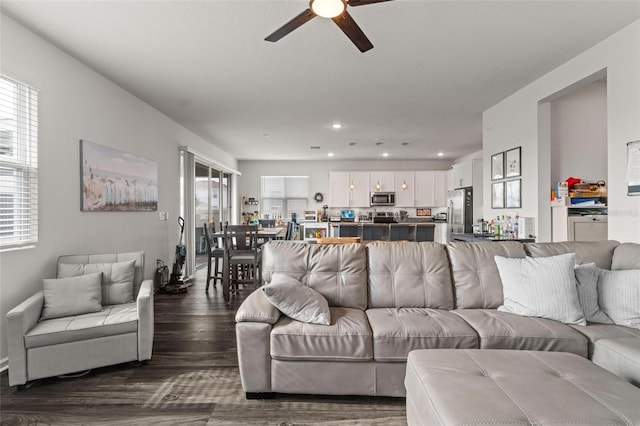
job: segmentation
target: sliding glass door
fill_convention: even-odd
[[[213,224],[216,231],[220,231],[220,224],[229,221],[231,216],[230,187],[231,178],[230,174],[216,168],[200,162],[196,158],[194,186],[195,204],[195,215],[196,269],[206,266],[207,262],[206,244],[205,243],[203,227],[204,224]]]

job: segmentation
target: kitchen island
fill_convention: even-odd
[[[451,235],[453,241],[464,242],[491,241],[507,241],[530,242],[535,242],[535,238],[516,238],[498,237],[491,233],[478,234],[470,233],[455,233]]]
[[[364,221],[366,222],[331,222],[331,236],[336,237],[360,237],[362,241],[383,240],[390,240],[391,232],[391,227],[399,228],[404,227],[408,228],[408,235],[400,240],[412,241],[416,241],[416,234],[419,241],[434,241],[436,233],[436,226],[441,225],[434,222],[411,222],[389,223],[376,223]]]

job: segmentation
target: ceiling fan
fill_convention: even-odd
[[[389,1],[392,0],[310,0],[308,8],[271,34],[265,38],[266,41],[275,42],[279,40],[296,29],[315,17],[319,16],[332,19],[361,52],[365,52],[373,48],[373,45],[347,11],[347,6],[353,7]]]

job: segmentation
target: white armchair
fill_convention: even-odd
[[[41,319],[45,300],[44,291],[40,291],[7,313],[9,365],[9,385],[22,385],[32,380],[66,374],[125,362],[150,360],[152,354],[154,323],[153,280],[143,280],[144,252],[93,255],[75,255],[58,257],[57,277],[71,277],[90,272],[102,271],[102,309],[94,312],[49,319]],[[108,304],[117,298],[110,287],[111,269],[115,264],[122,265],[133,261],[135,268],[133,279],[133,302]]]

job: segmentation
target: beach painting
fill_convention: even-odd
[[[158,177],[157,162],[153,161],[111,148],[84,140],[80,140],[81,180],[81,211],[157,211],[157,181]]]

